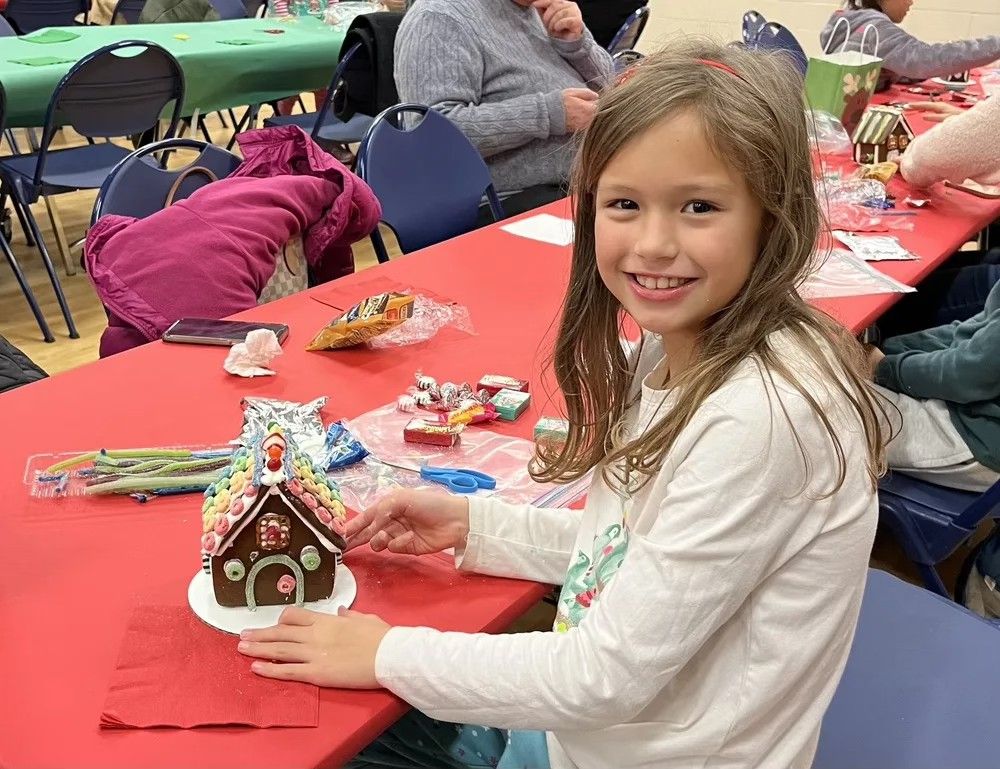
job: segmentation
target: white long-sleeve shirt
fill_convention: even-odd
[[[644,488],[625,501],[597,478],[582,512],[542,509],[471,499],[469,540],[457,557],[463,570],[564,584],[555,631],[496,636],[438,632],[427,628],[392,628],[380,645],[375,666],[379,682],[430,716],[442,720],[518,729],[547,730],[552,769],[743,767],[809,767],[813,757],[822,717],[843,671],[855,628],[876,521],[876,499],[865,472],[865,449],[860,420],[818,382],[810,389],[835,427],[849,465],[843,487],[829,497],[837,472],[833,443],[803,397],[786,382],[762,374],[756,362],[748,359],[702,406],[669,451],[660,470]],[[630,430],[636,435],[671,403],[671,392],[650,388],[645,380],[663,351],[647,343],[636,368],[642,399],[629,413]],[[789,349],[793,370],[808,373],[808,360]],[[773,338],[779,348],[790,343],[781,333]],[[805,476],[803,450],[812,474]]]

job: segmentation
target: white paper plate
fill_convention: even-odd
[[[958,82],[953,82],[940,77],[931,79],[931,82],[942,86],[951,91],[959,92],[964,90],[971,84],[970,81]]]
[[[232,634],[238,634],[245,629],[257,629],[276,625],[285,606],[258,606],[254,612],[244,607],[222,607],[216,602],[211,575],[200,569],[189,584],[188,595],[189,606],[201,620],[216,628]],[[353,574],[344,564],[337,567],[333,594],[326,600],[306,603],[305,608],[322,613],[335,614],[340,607],[350,608],[357,596],[357,583]]]

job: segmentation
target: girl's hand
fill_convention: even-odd
[[[962,114],[963,110],[955,105],[945,102],[916,102],[908,105],[908,109],[919,111],[925,113],[924,116],[928,121],[935,122],[942,122],[955,115]]]
[[[395,553],[419,555],[437,552],[463,544],[469,532],[468,500],[437,490],[400,490],[391,493],[364,512],[346,523],[346,534],[348,550],[368,542],[374,551],[388,550]]]
[[[244,630],[237,651],[247,656],[259,658],[250,665],[253,672],[264,677],[315,684],[319,686],[358,689],[371,689],[379,687],[375,674],[375,658],[382,639],[390,629],[389,625],[376,616],[341,609],[338,616],[323,614],[292,606],[283,611],[276,626],[257,630]]]

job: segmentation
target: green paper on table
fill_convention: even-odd
[[[17,39],[22,41],[46,44],[66,42],[74,40],[80,37],[79,34],[60,29],[53,28],[31,36],[23,36]]]
[[[44,66],[68,63],[75,63],[76,60],[53,56],[48,56],[44,57],[37,57],[7,60],[11,63],[29,66]]]
[[[228,39],[216,41],[220,44],[238,46],[256,45],[261,44],[266,44],[267,41],[260,39]]]

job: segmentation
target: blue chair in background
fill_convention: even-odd
[[[644,58],[644,54],[630,49],[616,52],[612,57],[615,73],[619,74],[623,72],[631,66]]]
[[[9,0],[4,14],[19,34],[25,35],[47,27],[65,27],[77,25],[76,17],[82,13],[86,25],[90,5],[89,0]]]
[[[808,64],[808,58],[799,42],[789,30],[780,24],[773,22],[767,22],[759,28],[755,41],[747,47],[763,50],[784,52],[804,77]]]
[[[243,0],[210,0],[210,4],[219,14],[221,20],[243,19],[248,17],[248,12]]]
[[[202,186],[212,181],[212,177],[200,170],[206,169],[217,179],[226,178],[242,163],[240,157],[212,144],[194,139],[170,138],[141,147],[124,158],[109,174],[100,189],[92,212],[91,225],[106,213],[143,218],[163,209],[172,190],[174,201],[185,199]],[[166,157],[177,150],[194,150],[199,154],[182,167],[166,168]]]
[[[635,48],[648,21],[650,13],[648,5],[639,8],[629,16],[615,35],[608,46],[608,52],[613,56],[617,53]]]
[[[10,244],[9,237],[4,231],[0,229],[0,249],[10,267],[21,290],[27,301],[45,342],[55,342],[54,337],[41,310],[36,298],[18,262]],[[2,127],[5,111],[6,95],[2,85],[0,83],[0,127]],[[0,200],[0,211],[5,203]]]
[[[1000,710],[1000,669],[995,662],[1000,643],[1000,629],[958,605],[880,571],[870,569],[857,631],[844,674],[824,720],[813,769],[981,769],[1000,765],[1000,740],[996,735],[996,715]]]
[[[342,54],[329,85],[326,98],[319,111],[292,115],[271,117],[264,120],[264,127],[295,125],[310,133],[313,140],[321,144],[325,143],[343,145],[360,142],[373,122],[373,117],[356,113],[346,122],[340,120],[331,114],[332,101],[337,88],[342,83],[346,70],[355,54],[360,50],[361,44],[357,43]]]
[[[502,219],[504,214],[485,163],[479,153],[460,130],[448,118],[423,105],[402,104],[388,108],[375,118],[361,144],[357,160],[357,173],[372,188],[382,207],[382,221],[394,231],[402,252],[407,253],[470,231],[476,226],[481,200],[486,195],[494,220]],[[377,228],[371,236],[379,263],[388,261],[388,254]],[[419,122],[403,117],[408,115],[420,116]]]
[[[128,40],[107,46],[87,55],[71,68],[55,88],[48,107],[38,152],[0,158],[0,196],[10,195],[23,212],[31,235],[39,249],[72,339],[78,336],[70,311],[30,205],[42,197],[84,189],[99,189],[117,164],[130,154],[129,150],[107,141],[59,150],[50,147],[58,127],[68,125],[86,139],[103,139],[140,134],[157,125],[168,104],[174,104],[166,136],[172,135],[177,127],[184,94],[184,77],[178,62],[168,51],[151,42]],[[136,55],[121,56],[127,50]]]
[[[879,502],[880,520],[887,524],[908,557],[917,567],[927,588],[946,598],[950,595],[935,567],[949,556],[973,534],[980,523],[988,519],[1000,517],[1000,481],[983,493],[956,490],[936,485],[897,473],[891,473],[879,483]]]
[[[131,24],[138,24],[141,13],[146,3],[146,0],[119,0],[114,10],[111,18],[110,25],[114,25],[122,23]]]
[[[767,23],[766,19],[760,12],[750,9],[743,15],[742,24],[742,40],[745,46],[749,48],[756,48],[757,37],[762,26]]]

